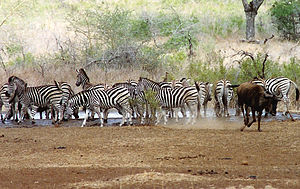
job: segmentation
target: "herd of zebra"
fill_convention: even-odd
[[[84,107],[85,111],[85,117],[82,126],[86,126],[86,122],[90,115],[98,114],[101,127],[107,120],[108,114],[108,110],[114,108],[122,115],[122,120],[120,126],[126,123],[132,125],[132,117],[136,116],[143,125],[145,120],[149,115],[157,118],[155,124],[158,124],[162,118],[166,125],[168,117],[175,117],[177,123],[179,110],[187,119],[187,123],[195,124],[197,118],[200,114],[201,106],[204,110],[204,116],[206,116],[207,104],[211,100],[214,93],[214,109],[217,117],[224,116],[229,116],[228,110],[229,104],[233,97],[234,93],[233,89],[238,86],[225,79],[218,81],[215,88],[210,82],[196,82],[191,85],[185,77],[178,81],[168,82],[156,82],[146,78],[140,77],[138,81],[130,80],[110,86],[103,84],[93,85],[84,69],[80,68],[77,72],[77,76],[76,87],[82,86],[82,92],[75,94],[69,84],[65,82],[58,82],[54,81],[55,84],[32,87],[28,87],[26,82],[21,78],[14,76],[9,77],[8,82],[3,85],[0,92],[0,107],[1,119],[3,123],[8,119],[14,119],[19,123],[28,117],[34,124],[34,117],[37,111],[47,110],[47,120],[51,112],[52,123],[59,123],[64,119],[68,120],[73,116],[78,119],[78,112],[80,107]],[[251,81],[252,83],[263,86],[265,90],[274,95],[279,99],[284,101],[285,107],[284,113],[289,114],[289,99],[288,94],[292,85],[294,85],[296,90],[296,100],[299,100],[299,91],[297,85],[289,79],[284,77],[275,78],[264,80],[256,78]],[[147,96],[148,91],[153,91],[155,101],[158,105],[152,110]],[[4,117],[2,115],[2,105],[8,110]]]

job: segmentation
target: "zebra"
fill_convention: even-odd
[[[82,90],[88,90],[92,88],[95,89],[103,90],[109,88],[109,86],[105,84],[102,83],[98,84],[94,84],[90,83],[90,80],[87,74],[83,68],[80,68],[78,71],[76,68],[77,75],[77,79],[75,84],[77,87],[82,86]],[[106,110],[104,114],[104,122],[108,122],[107,121],[108,112]],[[94,119],[94,113],[92,110],[91,115],[91,119]]]
[[[137,84],[131,82],[128,82],[124,83],[116,83],[111,87],[123,87],[127,88],[130,94],[130,106],[132,110],[133,116],[135,111],[136,112],[136,116],[140,119],[140,123],[143,124],[144,124],[144,113],[145,109],[147,112],[148,105],[147,107],[147,102],[145,97],[145,93],[142,91],[138,91],[137,86],[136,88]]]
[[[259,85],[263,86],[265,89],[265,90],[274,95],[279,99],[281,100],[282,99],[285,105],[283,114],[287,116],[288,115],[290,115],[292,121],[293,120],[294,120],[290,112],[289,111],[289,105],[290,101],[288,96],[291,86],[294,85],[296,94],[296,101],[300,100],[299,99],[299,90],[297,84],[288,78],[284,77],[275,77],[277,78],[272,78],[265,80],[255,78],[252,82]]]
[[[214,109],[217,116],[218,117],[222,116],[223,112],[224,114],[224,116],[229,116],[228,110],[229,104],[233,96],[233,89],[234,85],[231,84],[229,80],[223,79],[224,80],[219,80],[216,85],[215,92],[214,90],[215,105]]]
[[[122,114],[123,118],[120,126],[124,125],[126,119],[129,118],[129,124],[132,125],[131,112],[129,105],[129,97],[130,95],[128,89],[121,87],[116,87],[104,90],[91,89],[82,91],[74,95],[68,100],[66,110],[66,115],[69,116],[73,113],[74,109],[83,106],[87,106],[85,117],[81,127],[85,127],[90,110],[94,111],[99,115],[100,123],[101,127],[103,127],[103,122],[101,112],[104,108],[105,110],[115,108]]]
[[[128,83],[135,87],[136,87],[138,83],[134,80],[130,79],[128,79],[127,82]]]
[[[208,101],[211,101],[212,99],[211,97],[213,84],[212,84],[208,82],[195,82],[195,84],[199,92],[199,96],[197,110],[198,111],[197,115],[200,116],[201,105],[204,109],[204,116],[206,116],[207,106]]]
[[[107,89],[109,86],[105,84],[102,84],[102,83],[94,85],[95,84],[90,83],[90,80],[88,76],[83,68],[82,68],[78,70],[76,70],[77,74],[77,78],[76,83],[75,83],[77,87],[82,86],[83,91],[84,90],[87,90],[93,87],[96,88],[103,89]]]
[[[26,109],[29,115],[29,119],[34,123],[34,116],[38,108],[39,107],[43,107],[48,106],[53,107],[55,111],[60,112],[52,117],[52,123],[58,122],[58,115],[61,115],[59,122],[62,120],[62,111],[61,102],[63,93],[56,82],[55,85],[46,85],[34,87],[28,87],[26,83],[21,79],[15,76],[11,76],[8,80],[8,94],[11,96],[17,96],[22,107],[20,118],[18,122],[22,122]]]
[[[179,87],[175,89],[164,88],[160,87],[159,83],[153,81],[149,79],[140,77],[137,88],[142,91],[152,90],[152,91],[156,92],[155,98],[159,103],[159,107],[160,111],[157,117],[156,126],[160,121],[160,120],[163,115],[165,125],[167,123],[166,110],[172,109],[174,108],[175,110],[176,122],[178,122],[178,110],[176,109],[183,107],[186,103],[190,113],[188,123],[192,122],[193,125],[195,123],[195,119],[197,116],[197,112],[194,107],[196,106],[198,97],[198,92],[196,88],[197,87]]]
[[[13,98],[10,103],[10,97],[7,92],[8,90],[8,83],[4,83],[0,90],[0,111],[2,123],[4,123],[4,121],[11,118],[12,117],[17,120],[17,113],[19,109],[19,105],[17,97]],[[3,118],[2,112],[2,108],[4,105],[7,110],[7,111],[4,117]]]

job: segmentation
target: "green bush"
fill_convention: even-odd
[[[299,39],[300,35],[299,26],[300,28],[300,1],[296,0],[279,0],[275,2],[270,10],[271,15],[273,18],[273,23],[277,29],[282,35],[285,39],[290,39],[294,40]]]

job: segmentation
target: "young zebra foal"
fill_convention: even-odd
[[[126,88],[122,87],[116,87],[111,89],[103,90],[91,89],[84,91],[82,91],[74,95],[68,100],[66,109],[66,113],[65,118],[67,118],[72,115],[74,110],[82,106],[86,106],[86,112],[84,120],[81,127],[85,126],[90,111],[94,111],[99,115],[100,123],[101,127],[103,127],[103,119],[100,111],[108,109],[115,108],[121,113],[123,118],[120,126],[124,125],[125,119],[129,118],[129,124],[132,125],[131,113],[132,114],[129,103],[129,92]]]

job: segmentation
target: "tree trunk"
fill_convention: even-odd
[[[256,13],[251,12],[247,12],[245,13],[246,15],[246,39],[249,40],[254,40],[255,36],[255,21]]]
[[[248,3],[247,0],[242,0],[246,17],[246,40],[254,40],[255,36],[255,18],[257,14],[257,12],[259,8],[263,2],[265,0],[252,0],[252,1]]]

